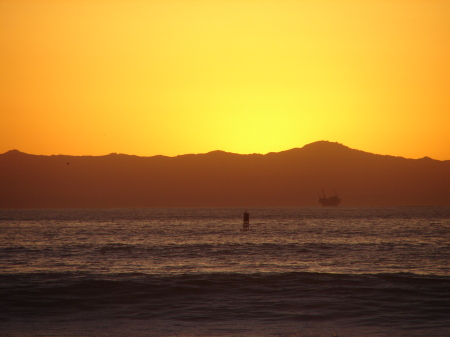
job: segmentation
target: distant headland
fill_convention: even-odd
[[[172,157],[162,156],[143,157],[113,153],[102,156],[32,155],[13,150],[0,155],[0,208],[43,208],[156,207],[264,207],[319,206],[318,197],[323,191],[331,193],[336,189],[342,199],[341,207],[356,206],[450,206],[450,161],[440,161],[429,158],[413,159],[375,154],[353,149],[338,143],[319,141],[304,146],[280,152],[242,155],[221,151],[214,151],[202,154],[189,154]]]

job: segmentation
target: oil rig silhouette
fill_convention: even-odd
[[[334,194],[333,196],[327,197],[326,196],[323,187],[322,189],[322,195],[319,194],[319,203],[323,206],[338,206],[341,202],[341,200],[337,194],[334,188],[333,187]]]

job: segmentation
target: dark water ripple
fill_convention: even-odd
[[[251,231],[242,233],[240,209],[47,210],[28,210],[0,211],[0,336],[103,336],[107,337],[180,336],[258,336],[306,337],[331,336],[450,336],[450,208],[322,209],[251,209]]]
[[[284,321],[317,321],[338,320],[348,324],[393,325],[401,323],[413,326],[439,325],[450,328],[450,313],[448,309],[450,294],[450,278],[407,274],[351,275],[312,273],[261,274],[209,274],[160,277],[138,274],[100,275],[95,276],[75,273],[53,274],[29,274],[1,275],[0,281],[1,320],[14,318],[69,315],[82,312],[86,319],[122,318],[145,319],[159,317],[176,320],[235,320],[243,317],[270,320],[280,317]]]

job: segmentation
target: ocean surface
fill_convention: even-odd
[[[352,208],[250,208],[250,231],[242,231],[244,209],[230,208],[0,210],[0,336],[112,336],[116,337],[153,336],[270,336],[294,337],[331,336],[450,336],[450,207]]]

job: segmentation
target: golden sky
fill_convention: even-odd
[[[102,155],[114,152],[147,156],[161,154],[170,156],[221,150],[238,153],[262,153],[283,151],[319,140],[336,141],[353,148],[370,152],[415,158],[426,156],[441,160],[450,158],[450,0],[353,0],[141,0],[0,0],[0,154],[12,149],[34,154]]]

